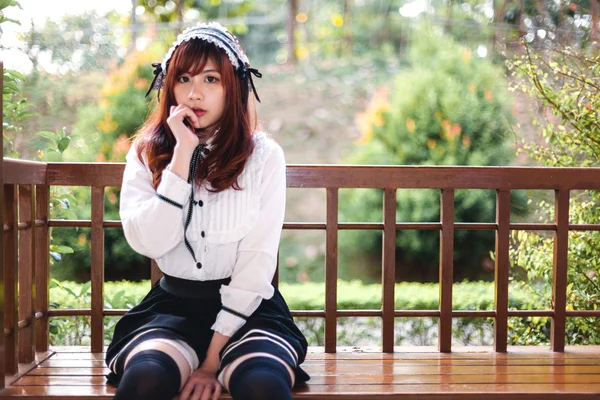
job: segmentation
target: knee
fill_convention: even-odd
[[[169,356],[163,352],[156,350],[144,350],[132,356],[128,362],[115,396],[115,400],[119,400],[123,399],[132,400],[142,399],[147,400],[169,400],[178,393],[181,379],[179,369],[176,362]]]
[[[280,362],[271,358],[263,357],[255,357],[246,360],[236,367],[231,376],[229,383],[229,390],[232,396],[236,400],[291,400],[291,377],[286,367]]]

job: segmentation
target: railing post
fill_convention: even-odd
[[[566,305],[567,270],[568,258],[569,207],[570,192],[566,189],[555,190],[555,206],[554,210],[555,216],[556,230],[554,234],[552,301],[554,313],[551,324],[551,347],[553,351],[564,352],[565,342]]]
[[[49,306],[49,221],[49,187],[46,185],[36,185],[36,197],[35,220],[41,222],[42,226],[35,227],[35,241],[36,245],[35,254],[36,265],[35,274],[36,300],[35,305],[36,313],[42,313],[42,317],[37,321],[35,334],[36,344],[36,351],[43,352],[48,351],[49,347],[49,320],[48,316]]]
[[[390,188],[384,189],[383,210],[383,216],[384,226],[382,246],[383,247],[382,268],[382,348],[383,352],[390,353],[394,352],[394,331],[395,291],[395,262],[396,240],[396,189]]]
[[[439,298],[440,316],[438,326],[438,350],[441,352],[451,352],[452,328],[452,297],[453,275],[454,237],[454,202],[455,194],[454,189],[441,189],[441,219],[442,229],[440,233],[440,256],[439,279],[439,287],[440,293]]]
[[[17,187],[14,183],[9,185],[4,185],[4,202],[3,206],[4,220],[4,253],[3,258],[4,268],[2,276],[4,288],[4,302],[3,306],[4,314],[4,362],[6,375],[15,375],[18,369],[18,316],[17,311],[18,259],[18,222],[17,207],[16,203],[17,199]]]
[[[326,243],[325,288],[325,353],[336,353],[337,337],[337,290],[338,268],[338,188],[327,188]]]
[[[496,352],[507,352],[507,346],[508,303],[509,261],[509,244],[510,222],[510,190],[497,190],[496,213],[496,221],[498,228],[496,232],[495,257],[495,310],[496,314],[494,326],[494,346]]]
[[[2,256],[0,256],[0,287],[4,288],[4,254],[5,250],[4,245],[4,180],[3,176],[4,172],[3,163],[4,165],[3,146],[3,113],[0,113],[0,221],[2,221],[3,227],[2,233],[0,236],[0,248],[2,252]],[[0,335],[0,388],[4,388],[5,384],[5,344],[4,331]],[[0,290],[0,321],[4,321],[4,317],[5,295],[4,290]],[[3,93],[3,64],[0,60],[0,92]],[[3,110],[3,103],[0,97],[0,109]]]
[[[19,331],[19,362],[24,363],[30,363],[34,361],[35,357],[35,321],[34,300],[35,294],[33,290],[35,258],[35,242],[34,227],[35,223],[33,211],[35,207],[35,199],[33,191],[34,185],[22,185],[19,185],[18,195],[19,212],[19,221],[26,225],[19,233],[18,265],[19,271],[19,294],[18,298],[19,306],[18,313],[20,321],[27,321],[26,325]]]
[[[103,225],[104,219],[104,186],[92,186],[91,232],[91,352],[98,353],[103,351],[103,335],[104,331],[103,316],[103,305],[104,297],[103,293],[104,275],[104,229]]]

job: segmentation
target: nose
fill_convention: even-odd
[[[203,96],[201,89],[201,85],[197,83],[192,82],[188,96],[189,100],[201,100]]]

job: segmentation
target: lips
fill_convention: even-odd
[[[192,109],[197,116],[202,116],[202,115],[206,114],[207,111],[203,109],[199,108],[195,108],[193,109]]]

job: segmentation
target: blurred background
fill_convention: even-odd
[[[263,78],[254,80],[263,103],[257,105],[261,126],[283,147],[288,164],[341,164],[502,166],[515,165],[598,166],[598,129],[596,125],[598,0],[157,0],[54,0],[1,0],[0,55],[5,67],[4,115],[4,155],[9,157],[43,161],[123,162],[132,137],[156,102],[154,97],[143,98],[153,77],[151,63],[160,61],[180,30],[201,21],[218,20],[239,37],[253,66],[262,72]],[[339,308],[380,308],[381,304],[381,231],[339,231]],[[434,309],[438,307],[439,232],[435,231],[399,231],[396,250],[397,308]],[[281,242],[280,273],[282,291],[294,309],[323,308],[325,231],[284,231]],[[494,231],[455,231],[455,306],[470,309],[493,309]],[[511,308],[543,308],[550,305],[552,236],[544,232],[512,232]],[[89,229],[53,228],[50,252],[54,305],[80,307],[74,299],[86,302],[89,296],[90,262]],[[149,287],[149,261],[129,249],[120,229],[105,229],[106,281],[106,307],[123,308],[135,304]],[[598,232],[588,232],[571,240],[574,272],[570,307],[595,309],[597,302]],[[439,222],[440,192],[433,190],[398,190],[398,222]],[[381,190],[340,190],[340,221],[382,221],[382,194]],[[545,222],[553,220],[553,193],[546,191],[512,191],[511,222]],[[455,208],[457,222],[493,222],[495,218],[495,191],[457,189]],[[325,221],[325,190],[288,188],[287,222]],[[90,188],[53,187],[51,207],[52,218],[90,219]],[[379,344],[379,319],[359,317],[359,323],[340,320],[340,344]],[[436,319],[398,320],[397,344],[433,344],[437,338]],[[513,318],[510,325],[513,343],[548,343],[548,318]],[[488,344],[493,340],[492,321],[456,319],[455,341],[462,344]],[[570,217],[582,223],[597,222],[598,193],[581,193]],[[598,340],[596,321],[572,318],[571,343]],[[68,333],[76,319],[56,319],[53,326],[54,342],[68,344],[88,340],[85,332],[76,337]],[[118,220],[119,188],[106,188],[106,219]],[[313,345],[322,342],[322,321],[302,321]],[[592,123],[579,126],[558,110],[560,103]],[[541,85],[536,85],[535,64],[541,73]],[[575,82],[591,82],[582,89]]]

